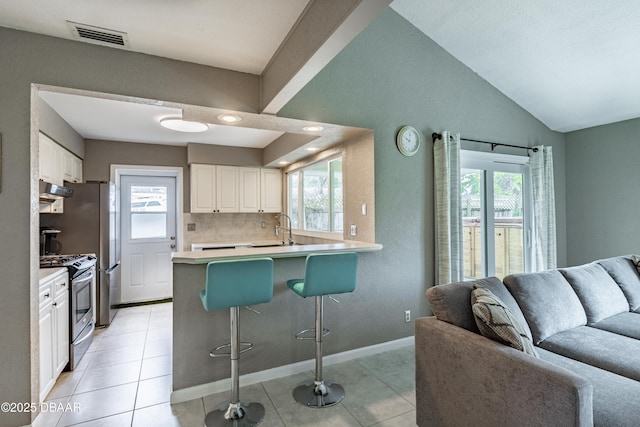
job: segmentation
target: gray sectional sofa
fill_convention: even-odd
[[[606,259],[580,266],[536,273],[506,276],[502,283],[497,277],[438,286],[427,289],[427,299],[435,315],[415,320],[417,422],[419,426],[640,426],[640,275],[634,262],[636,258],[630,255]],[[472,310],[471,297],[474,286],[489,289],[508,309],[535,345],[536,357],[482,336]]]

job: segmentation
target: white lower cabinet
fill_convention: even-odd
[[[40,281],[39,340],[40,389],[39,398],[42,403],[55,384],[56,380],[69,361],[69,304],[68,275],[66,269],[61,269],[56,273]]]

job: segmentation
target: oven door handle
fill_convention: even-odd
[[[95,325],[93,321],[93,319],[87,328],[86,326],[85,328],[86,332],[83,336],[72,343],[72,344],[76,346],[88,339],[92,336],[95,329]]]
[[[94,276],[95,274],[95,270],[96,269],[92,268],[73,278],[72,280],[77,283],[80,282],[90,281]]]

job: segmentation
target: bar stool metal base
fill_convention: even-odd
[[[301,405],[313,408],[321,408],[333,406],[341,402],[345,398],[345,393],[344,389],[341,385],[333,383],[326,383],[323,381],[316,381],[310,380],[302,383],[294,389],[293,394],[294,399]]]
[[[223,407],[212,411],[207,414],[205,420],[205,427],[220,427],[224,426],[243,427],[251,427],[256,425],[263,420],[265,413],[265,407],[261,404],[254,401],[249,403],[232,403],[227,407]]]

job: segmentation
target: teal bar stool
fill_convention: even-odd
[[[287,282],[287,286],[302,298],[315,297],[315,328],[304,330],[296,334],[296,339],[313,339],[302,336],[306,333],[313,330],[315,342],[315,380],[305,381],[293,390],[293,397],[299,403],[307,407],[320,408],[332,406],[342,401],[345,395],[344,389],[341,385],[324,381],[322,371],[323,339],[330,331],[323,329],[323,296],[327,295],[354,292],[356,284],[357,266],[358,257],[356,253],[350,252],[342,253],[324,253],[308,255],[306,259],[305,275],[304,279],[292,279]]]
[[[226,426],[253,426],[257,424],[263,419],[265,412],[264,406],[257,402],[241,403],[239,399],[239,354],[252,348],[252,343],[239,343],[239,307],[270,302],[273,295],[273,260],[269,258],[254,259],[210,262],[207,266],[206,275],[206,288],[199,293],[205,310],[210,311],[230,308],[230,343],[218,347],[209,354],[213,357],[230,356],[231,362],[231,400],[228,407],[219,408],[207,414],[205,421],[205,427]],[[230,348],[228,353],[220,354],[219,349]],[[241,350],[242,345],[246,346]]]

